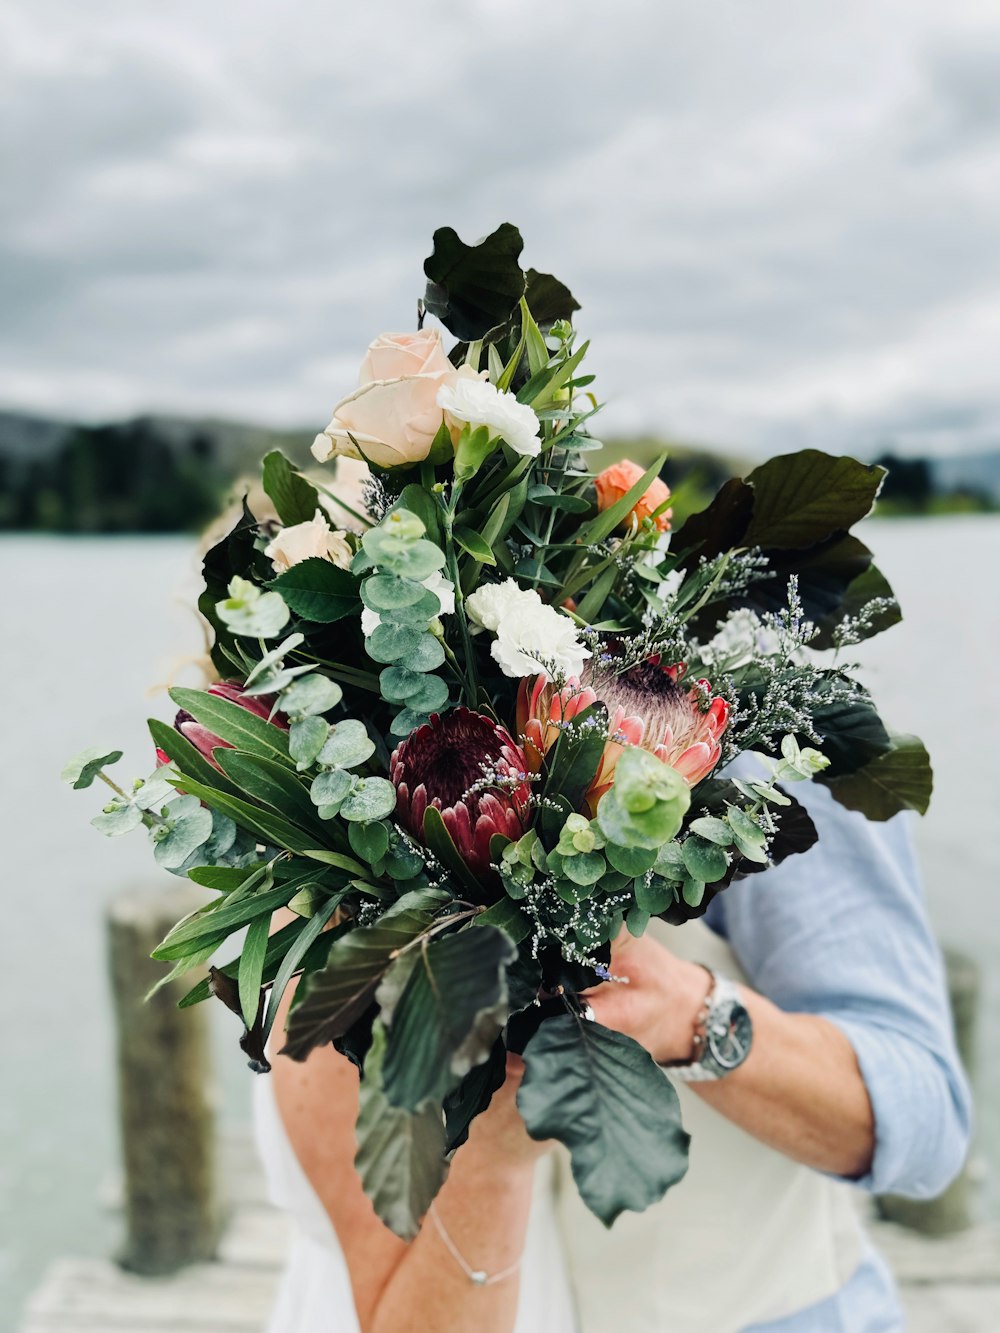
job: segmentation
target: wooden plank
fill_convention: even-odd
[[[83,1330],[125,1331],[139,1333],[260,1333],[276,1293],[278,1273],[272,1268],[235,1267],[222,1264],[196,1265],[168,1278],[148,1278],[126,1273],[107,1260],[62,1259],[53,1264],[42,1286],[29,1303],[21,1333],[76,1333]]]

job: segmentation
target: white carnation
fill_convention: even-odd
[[[498,390],[495,386],[481,379],[459,375],[452,382],[442,385],[437,395],[437,404],[444,409],[451,424],[468,424],[473,427],[486,426],[492,436],[499,436],[517,453],[524,456],[537,457],[541,449],[540,426],[537,416],[529,406],[519,403],[515,395]]]
[[[476,625],[495,633],[503,619],[517,606],[533,600],[541,604],[537,593],[521,588],[514,579],[509,578],[501,583],[489,583],[481,585],[467,599],[465,604],[468,615]]]
[[[501,583],[483,585],[467,598],[466,609],[474,623],[496,634],[491,653],[505,675],[514,678],[542,674],[550,678],[579,676],[590,653],[579,640],[574,623],[559,611],[543,602],[535,590],[522,588],[511,578]]]

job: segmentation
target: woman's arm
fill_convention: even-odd
[[[874,1119],[868,1095],[851,1043],[834,1025],[815,1015],[785,1013],[763,996],[744,986],[740,996],[752,1018],[754,1035],[750,1055],[738,1069],[719,1082],[691,1084],[694,1091],[740,1127],[777,1150],[816,1169],[853,1178],[868,1171],[874,1150]],[[626,935],[616,944],[612,957],[611,972],[629,978],[629,984],[606,984],[587,996],[600,1023],[624,1031],[641,1042],[659,1064],[686,1063],[693,1060],[697,1018],[712,982],[705,968],[678,958],[648,936],[637,941]]]
[[[517,1274],[490,1286],[473,1285],[448,1251],[435,1227],[427,1222],[412,1244],[402,1241],[383,1226],[363,1192],[354,1164],[359,1079],[355,1067],[329,1047],[315,1050],[303,1064],[278,1055],[273,1062],[276,1098],[289,1138],[306,1175],[333,1222],[347,1262],[362,1333],[464,1333],[472,1327],[484,1333],[510,1333],[515,1323],[519,1285]],[[468,1142],[458,1151],[434,1208],[465,1262],[492,1275],[516,1263],[522,1255],[532,1194],[534,1163],[546,1149],[528,1137],[513,1100],[523,1067],[512,1057],[507,1080],[485,1112],[473,1122]],[[279,1021],[282,1025],[290,994],[286,995]]]

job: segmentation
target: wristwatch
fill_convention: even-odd
[[[714,1081],[724,1077],[742,1064],[748,1056],[752,1041],[752,1023],[750,1015],[740,1000],[737,984],[706,967],[712,980],[712,985],[698,1019],[694,1042],[697,1056],[691,1063],[665,1066],[669,1074],[684,1082]]]

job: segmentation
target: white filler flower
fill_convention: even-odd
[[[495,386],[481,379],[460,374],[452,382],[442,385],[436,399],[438,405],[444,409],[451,425],[468,424],[473,427],[486,426],[492,437],[500,436],[517,453],[523,456],[538,457],[541,448],[540,425],[537,416],[529,406],[519,403],[515,395],[498,390]]]
[[[497,637],[491,647],[491,654],[506,676],[514,678],[544,674],[547,678],[579,676],[590,653],[579,640],[574,623],[559,611],[543,602],[536,591],[522,588],[511,578],[502,583],[483,585],[467,598],[466,609],[474,623],[494,633]]]

